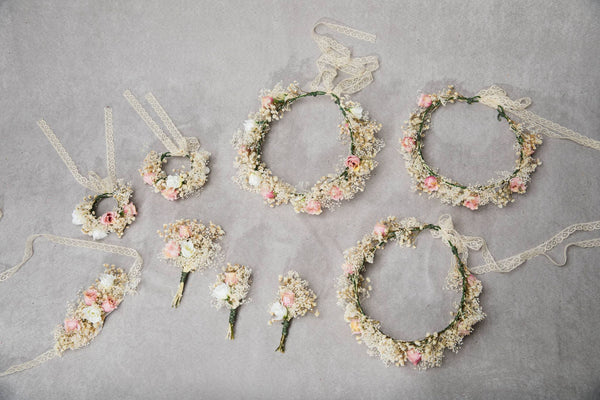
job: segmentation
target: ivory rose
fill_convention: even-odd
[[[278,321],[284,319],[287,314],[287,309],[280,302],[276,302],[271,306],[270,310],[270,314],[274,317],[273,318],[274,321]]]
[[[214,288],[212,294],[212,296],[220,300],[226,300],[229,295],[229,287],[226,283],[222,283]]]
[[[92,305],[84,308],[82,311],[84,318],[94,324],[102,321],[102,311],[100,307],[96,304]]]
[[[101,274],[99,278],[99,280],[98,287],[102,290],[107,290],[113,287],[115,279],[115,276],[111,274]]]

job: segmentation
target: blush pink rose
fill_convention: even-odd
[[[354,155],[349,155],[345,161],[345,166],[349,168],[354,170],[358,168],[360,164],[360,158]]]
[[[523,193],[526,189],[526,187],[521,177],[513,177],[509,182],[509,184],[511,192]]]
[[[354,266],[346,263],[342,265],[342,268],[345,274],[348,275],[353,274],[354,272]]]
[[[176,189],[174,188],[167,188],[161,191],[163,197],[170,201],[174,201],[177,199],[178,193]]]
[[[260,192],[261,196],[265,199],[272,199],[275,197],[274,192],[269,185],[265,185],[261,187]]]
[[[247,155],[251,152],[250,151],[245,145],[241,145],[238,149],[238,154],[241,155]]]
[[[414,349],[411,349],[407,351],[407,357],[410,362],[414,365],[416,366],[421,360],[422,357],[420,352],[418,350]]]
[[[105,313],[109,313],[116,309],[117,307],[117,303],[112,297],[108,297],[102,302],[101,307]]]
[[[434,176],[429,176],[424,180],[423,185],[424,189],[429,192],[433,192],[438,190],[439,189],[439,185],[436,177]]]
[[[84,292],[84,301],[87,306],[89,306],[95,303],[97,299],[98,294],[97,290],[93,289],[88,289],[88,290]]]
[[[480,199],[479,195],[471,195],[464,201],[463,205],[468,208],[472,210],[477,210],[478,208],[479,203]]]
[[[472,274],[470,274],[467,278],[467,282],[469,286],[473,286],[477,284],[480,281]]]
[[[350,324],[351,330],[353,335],[358,335],[362,333],[362,330],[359,319],[357,318],[353,318],[352,320],[351,318]]]
[[[116,217],[116,213],[110,211],[108,212],[107,212],[100,217],[100,223],[102,223],[104,225],[109,225],[113,223],[114,223]]]
[[[467,336],[470,335],[471,331],[467,328],[465,324],[461,322],[458,326],[458,333],[463,336]]]
[[[225,275],[225,283],[230,286],[235,285],[237,282],[238,284],[238,278],[236,273],[234,272],[226,272]]]
[[[424,108],[431,106],[432,102],[431,96],[430,95],[422,94],[421,95],[418,100],[418,106]]]
[[[342,199],[343,197],[343,191],[337,186],[332,186],[329,193],[331,199],[338,201]]]
[[[273,97],[269,96],[265,96],[261,98],[261,104],[262,108],[267,108],[271,105],[272,105],[274,100]]]
[[[374,227],[374,231],[373,229],[374,234],[375,234],[379,236],[384,236],[386,235],[388,230],[387,226],[381,223],[377,223]]]
[[[174,241],[169,241],[163,250],[163,255],[167,258],[174,258],[180,255],[180,247],[178,243]]]
[[[131,201],[130,203],[124,206],[123,209],[123,210],[125,214],[134,216],[137,215],[137,211],[135,206]]]
[[[286,307],[289,307],[293,305],[295,300],[295,296],[294,293],[290,292],[286,292],[281,295],[282,304]]]
[[[309,200],[305,206],[305,210],[308,214],[317,215],[321,213],[322,211],[320,202],[316,200]]]
[[[72,331],[79,330],[81,327],[79,320],[75,319],[65,319],[64,324],[64,328],[66,332],[70,332]]]
[[[144,174],[143,175],[143,179],[145,183],[149,185],[153,185],[156,178],[156,174],[154,173],[146,173]]]
[[[404,151],[408,152],[409,153],[413,151],[415,149],[416,145],[416,140],[413,138],[409,136],[405,136],[401,141],[401,145]]]
[[[178,233],[181,238],[188,238],[190,237],[192,233],[190,227],[187,225],[181,225],[180,227],[179,225]]]

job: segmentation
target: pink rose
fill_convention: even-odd
[[[528,157],[532,155],[535,151],[535,149],[531,146],[526,146],[528,147],[524,147],[523,150],[524,155],[528,156]]]
[[[418,101],[418,106],[424,108],[431,106],[432,102],[431,96],[430,95],[422,94],[421,95]]]
[[[412,364],[416,366],[421,360],[422,357],[420,352],[418,350],[414,349],[411,349],[406,352],[408,360],[412,363]]]
[[[473,286],[477,284],[480,281],[472,274],[470,274],[467,278],[467,282],[469,286]]]
[[[64,324],[64,328],[66,332],[70,332],[72,331],[79,330],[81,327],[79,320],[75,319],[65,319]]]
[[[338,201],[342,199],[343,197],[343,192],[340,188],[336,186],[332,186],[329,193],[331,199]]]
[[[526,189],[526,187],[524,183],[523,182],[522,178],[518,177],[513,177],[509,182],[511,192],[524,193]]]
[[[187,225],[181,225],[180,227],[179,225],[178,233],[181,238],[188,238],[190,237],[192,233],[190,227]]]
[[[286,292],[281,295],[282,304],[286,307],[289,307],[293,305],[295,300],[295,296],[294,293],[290,292]]]
[[[180,255],[180,247],[178,243],[174,241],[169,241],[163,250],[163,255],[167,258],[174,258]]]
[[[415,149],[416,145],[416,140],[413,138],[409,136],[405,136],[401,141],[401,145],[404,151],[409,153],[413,151]]]
[[[310,214],[314,215],[318,215],[322,212],[321,208],[321,204],[319,201],[315,200],[309,200],[305,206],[305,211]]]
[[[269,96],[265,96],[261,98],[261,104],[262,108],[267,108],[271,105],[272,105],[274,100],[273,97]]]
[[[123,210],[125,214],[134,216],[137,215],[137,211],[135,206],[131,201],[130,203],[124,206],[123,209]]]
[[[149,185],[153,185],[156,178],[156,174],[154,173],[146,173],[144,174],[143,175],[143,179],[145,183]]]
[[[458,325],[458,334],[463,336],[467,336],[470,335],[471,332],[469,328],[462,322]]]
[[[352,318],[350,322],[350,324],[351,330],[353,335],[358,335],[362,333],[362,330],[359,319],[357,318]]]
[[[100,217],[100,223],[102,223],[104,225],[109,225],[113,223],[114,223],[116,217],[116,213],[110,211],[108,212],[107,212]]]
[[[177,199],[178,193],[176,189],[174,188],[167,188],[161,191],[163,197],[170,201],[173,201]]]
[[[464,201],[463,205],[468,208],[472,210],[477,210],[478,208],[479,203],[480,199],[479,195],[471,195]]]
[[[360,158],[354,155],[349,155],[351,156],[348,156],[345,162],[346,167],[347,167],[354,170],[358,168],[360,164]]]
[[[238,281],[237,274],[234,272],[226,272],[225,275],[225,283],[230,286],[234,285],[239,282]]]
[[[260,190],[260,193],[264,199],[272,199],[276,196],[274,196],[274,191],[267,185],[263,185]]]
[[[97,299],[98,294],[97,290],[96,290],[92,288],[84,292],[84,301],[87,306],[89,306],[95,303]]]
[[[342,265],[342,268],[345,274],[348,275],[352,274],[356,271],[354,271],[354,266],[346,263]]]
[[[241,155],[247,155],[251,152],[250,151],[245,145],[241,145],[238,149],[238,154]]]
[[[117,304],[115,300],[113,298],[109,297],[108,297],[102,302],[101,306],[103,310],[105,313],[109,313],[111,312],[117,308]]]
[[[439,189],[439,185],[436,177],[434,176],[429,176],[424,180],[423,185],[424,189],[429,192],[433,192],[438,190]]]
[[[386,235],[388,230],[387,226],[381,223],[377,223],[374,227],[374,231],[373,229],[374,234],[375,234],[379,236],[384,236]]]

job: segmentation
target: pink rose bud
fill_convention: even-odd
[[[113,311],[113,310],[117,308],[117,304],[115,300],[110,297],[108,297],[102,302],[101,307],[105,313],[109,313]]]
[[[267,108],[271,105],[273,104],[273,97],[269,96],[265,96],[261,98],[261,104],[262,108]]]
[[[342,199],[343,197],[343,192],[340,188],[336,186],[332,186],[329,193],[331,199],[338,201]]]
[[[290,292],[286,292],[281,295],[282,304],[286,307],[289,307],[293,305],[295,300],[295,296],[294,293]]]
[[[416,140],[413,138],[409,136],[405,136],[401,141],[401,145],[404,151],[408,152],[409,153],[413,151],[415,149],[416,145]]]
[[[178,193],[176,189],[174,188],[167,188],[161,191],[163,197],[170,201],[173,201],[177,199]]]
[[[352,320],[351,318],[350,324],[351,330],[353,335],[358,335],[362,333],[362,328],[360,322],[358,318],[353,318]]]
[[[386,235],[388,230],[387,226],[381,223],[377,223],[375,226],[373,231],[374,233],[375,234],[379,236],[384,236]]]
[[[64,328],[66,332],[70,332],[72,331],[79,330],[81,327],[79,320],[75,319],[65,319],[64,324]]]
[[[424,108],[431,106],[432,102],[431,96],[430,95],[422,94],[421,95],[418,101],[418,106]]]
[[[116,217],[116,213],[110,211],[108,212],[107,212],[100,217],[100,223],[102,223],[104,225],[109,225],[113,223],[114,223]]]
[[[260,190],[260,192],[261,196],[265,199],[272,199],[275,197],[274,192],[271,188],[271,187],[267,185],[263,185]]]
[[[241,145],[238,149],[238,154],[241,155],[247,155],[251,152],[250,151],[245,145]]]
[[[354,271],[354,266],[350,264],[346,263],[342,265],[342,268],[345,274],[348,275],[352,274],[356,271]]]
[[[470,335],[471,332],[469,328],[462,322],[458,325],[458,334],[462,336],[466,336]]]
[[[421,360],[422,357],[420,352],[418,350],[414,349],[411,349],[406,352],[408,360],[412,363],[412,364],[416,366]]]
[[[354,155],[349,155],[351,156],[348,156],[345,162],[345,166],[349,168],[354,170],[358,168],[360,164],[360,158]]]
[[[84,292],[84,301],[87,306],[89,306],[95,303],[97,299],[98,294],[97,290],[93,289],[88,289],[88,290]]]
[[[180,227],[179,225],[178,233],[181,238],[188,238],[190,237],[192,233],[190,227],[187,225],[181,225]]]
[[[477,210],[478,208],[479,203],[480,199],[479,195],[471,195],[464,201],[463,205],[468,208],[472,210]]]
[[[525,184],[523,182],[522,178],[518,177],[513,177],[509,182],[509,184],[511,192],[521,193],[525,193],[526,188]]]
[[[469,286],[473,286],[477,284],[480,281],[472,274],[470,274],[467,278],[467,282]]]
[[[180,255],[180,247],[178,243],[174,241],[169,241],[163,250],[163,255],[167,258],[174,258]]]
[[[308,214],[317,215],[321,213],[322,211],[320,202],[316,200],[309,200],[305,206],[305,210]]]
[[[143,175],[143,179],[145,183],[149,185],[153,185],[156,178],[156,174],[154,173],[146,173],[144,174]]]
[[[137,215],[137,211],[135,206],[131,201],[130,203],[124,206],[123,209],[123,210],[126,215],[130,215],[133,216]]]
[[[435,176],[429,176],[423,181],[423,186],[426,191],[431,192],[437,191],[439,187],[437,179]]]
[[[234,285],[239,282],[238,281],[237,274],[234,272],[226,272],[225,275],[225,283],[230,286]]]

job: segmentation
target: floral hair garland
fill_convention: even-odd
[[[276,350],[283,353],[285,352],[285,344],[289,329],[292,319],[304,316],[308,311],[312,312],[318,317],[319,313],[317,309],[313,310],[316,306],[317,295],[310,289],[307,281],[301,279],[298,272],[294,271],[289,271],[285,277],[280,275],[279,280],[280,284],[276,300],[269,306],[269,312],[272,317],[268,324],[281,320],[283,328],[280,343]]]
[[[197,220],[181,219],[172,223],[163,225],[163,231],[158,231],[159,236],[163,238],[166,244],[162,251],[162,257],[169,262],[175,264],[181,271],[180,285],[176,294],[172,302],[172,307],[178,307],[182,298],[184,289],[189,273],[199,270],[203,270],[209,267],[215,263],[221,250],[221,246],[217,243],[225,234],[221,227],[210,222],[209,226],[206,226]]]
[[[214,306],[218,309],[224,307],[230,309],[229,322],[229,326],[227,338],[233,340],[234,338],[234,327],[237,317],[238,308],[243,304],[249,302],[247,296],[252,282],[251,278],[252,270],[245,266],[239,264],[229,265],[223,268],[223,272],[217,275],[217,280],[211,287],[211,291]]]
[[[464,102],[471,104],[479,101],[480,96],[465,97],[455,91],[453,86],[449,86],[447,90],[436,94],[422,94],[418,101],[419,109],[411,114],[407,125],[403,129],[403,136],[400,140],[403,155],[407,169],[413,180],[413,188],[454,206],[461,205],[470,209],[475,210],[490,202],[502,207],[513,201],[513,195],[525,193],[531,175],[540,164],[539,160],[532,157],[536,147],[542,143],[541,135],[529,132],[509,117],[501,105],[497,107],[499,121],[503,117],[508,123],[516,138],[515,150],[518,157],[515,168],[512,172],[503,172],[499,178],[489,180],[486,184],[465,185],[457,182],[438,173],[436,169],[428,165],[422,154],[424,134],[430,127],[432,113],[441,107],[449,103]]]
[[[321,91],[303,92],[295,82],[284,89],[279,84],[272,90],[263,91],[261,98],[261,109],[256,113],[250,114],[249,119],[245,121],[243,130],[239,130],[234,138],[233,143],[238,153],[235,163],[237,174],[233,179],[242,189],[260,194],[268,205],[274,206],[291,202],[297,213],[303,212],[315,215],[320,214],[324,208],[330,208],[336,205],[342,200],[350,200],[358,191],[363,191],[370,174],[377,164],[374,157],[383,146],[383,142],[375,137],[375,133],[381,129],[381,125],[369,119],[368,115],[358,103],[347,100],[332,92]],[[267,134],[270,130],[272,122],[282,118],[284,113],[290,110],[292,103],[302,98],[328,95],[338,106],[344,118],[340,126],[340,136],[342,140],[349,143],[350,152],[337,172],[323,177],[307,192],[300,192],[292,185],[278,179],[262,160],[262,146]]]
[[[345,309],[344,317],[358,341],[367,344],[369,354],[377,356],[387,365],[393,364],[399,366],[409,362],[421,369],[425,369],[441,365],[444,349],[458,350],[464,337],[471,333],[474,324],[484,319],[485,315],[480,308],[478,297],[482,289],[481,282],[470,273],[466,266],[466,256],[464,263],[459,252],[460,245],[456,246],[449,237],[441,235],[450,247],[455,259],[447,284],[449,289],[462,291],[462,296],[454,317],[445,328],[418,340],[406,340],[394,339],[381,331],[379,322],[372,319],[365,313],[361,305],[361,297],[368,297],[371,287],[367,284],[369,280],[362,275],[366,269],[365,263],[373,263],[376,250],[383,249],[389,241],[397,241],[399,245],[409,247],[413,245],[417,235],[424,230],[440,231],[440,227],[432,224],[426,225],[419,223],[415,218],[409,218],[399,221],[393,216],[376,224],[372,233],[367,234],[356,246],[345,251],[345,262],[342,267],[344,273],[339,279],[338,304]]]

